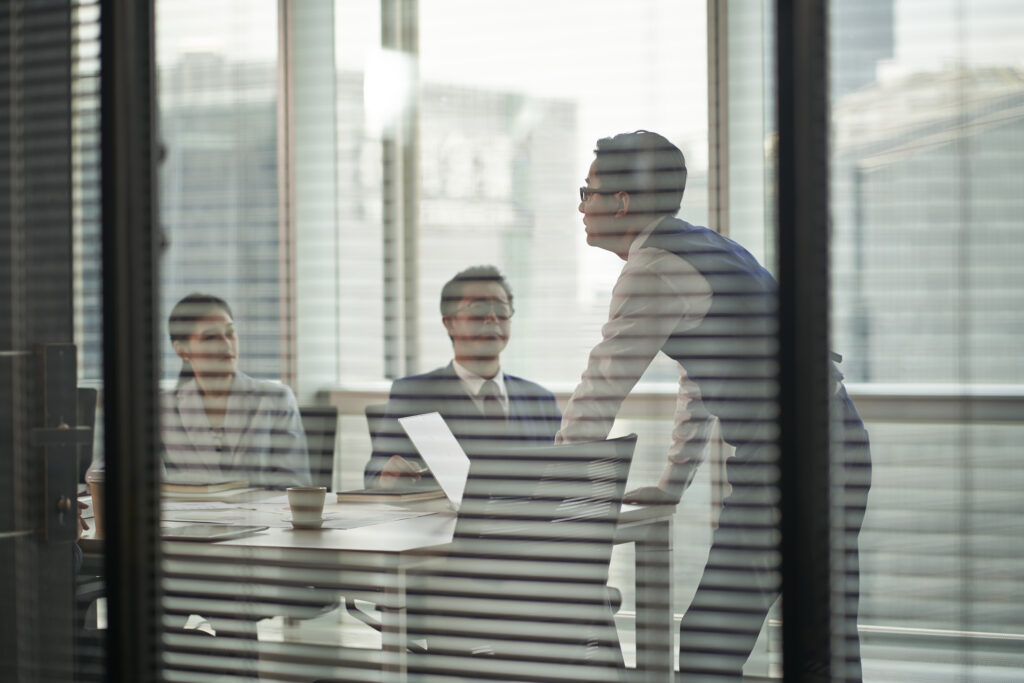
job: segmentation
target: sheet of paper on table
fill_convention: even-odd
[[[291,528],[290,514],[286,493],[257,502],[229,503],[218,501],[193,501],[161,500],[161,520],[169,522],[204,522],[214,524],[246,524],[282,528]],[[431,514],[437,511],[429,508],[412,509],[408,507],[384,504],[350,504],[328,503],[324,509],[324,529],[348,529],[382,523]],[[90,496],[78,498],[90,506],[83,511],[83,518],[91,519],[94,515]]]
[[[187,522],[205,522],[217,524],[244,524],[283,528],[291,527],[291,512],[287,505],[265,502],[261,503],[248,503],[244,507],[228,505],[210,509],[207,504],[197,504],[193,507],[182,507],[178,504],[163,507],[162,521]],[[430,514],[433,510],[420,510],[391,506],[330,506],[325,508],[323,529],[348,529]]]
[[[237,506],[222,502],[212,501],[207,502],[193,501],[167,501],[165,500],[161,502],[161,509],[165,512],[169,511],[200,510],[235,509]]]

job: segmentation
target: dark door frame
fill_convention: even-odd
[[[775,75],[778,135],[777,216],[778,234],[780,425],[780,494],[782,569],[783,667],[786,682],[831,680],[831,672],[810,672],[801,663],[833,660],[831,652],[821,652],[820,634],[832,630],[829,503],[830,484],[829,353],[829,178],[828,23],[827,0],[778,0],[775,4]]]
[[[77,422],[75,354],[73,345],[71,203],[71,173],[72,13],[70,0],[14,0],[5,4],[0,22],[0,75],[6,83],[0,98],[0,197],[4,198],[0,215],[0,606],[0,680],[35,681],[66,680],[74,666],[73,597],[73,545],[77,523],[74,508],[77,447],[61,436],[73,436]]]
[[[105,0],[101,1],[101,87],[104,379],[106,492],[106,568],[108,599],[108,641],[118,645],[107,649],[108,680],[144,683],[161,679],[159,546],[157,482],[158,402],[157,300],[159,232],[155,175],[157,154],[154,70],[154,12],[152,0],[125,2]]]

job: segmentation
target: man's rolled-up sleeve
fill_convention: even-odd
[[[602,327],[602,340],[592,350],[580,383],[567,404],[556,443],[606,439],[622,403],[672,333],[699,325],[710,308],[711,289],[705,278],[687,262],[671,253],[656,249],[641,249],[630,256],[613,290],[608,322]],[[687,438],[685,429],[677,430],[681,439],[699,437],[701,430],[696,430]],[[690,418],[691,410],[676,413],[686,423]]]

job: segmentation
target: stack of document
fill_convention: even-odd
[[[199,500],[231,500],[238,496],[260,490],[249,486],[249,482],[244,480],[235,480],[202,484],[171,482],[164,482],[161,486],[162,497],[166,499]]]

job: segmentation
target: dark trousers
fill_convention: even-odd
[[[699,587],[681,623],[678,683],[734,683],[742,680],[742,668],[754,646],[771,605],[779,595],[780,567],[775,486],[767,483],[763,472],[771,470],[769,446],[740,448],[727,467],[733,490],[724,503]],[[835,633],[837,622],[822,623],[809,635],[822,655],[807,662],[785,664],[821,674],[821,680],[858,683],[862,680],[857,619],[859,595],[859,558],[857,542],[865,510],[870,482],[870,459],[867,434],[844,389],[837,398],[836,444],[833,454],[835,484],[832,510],[841,516],[833,527],[832,607],[833,616],[840,615],[841,633]],[[823,521],[821,528],[822,543],[827,542],[828,529]]]

